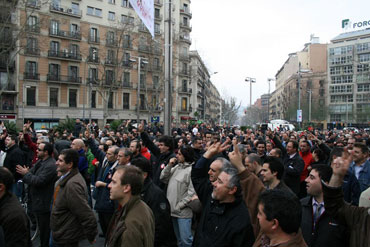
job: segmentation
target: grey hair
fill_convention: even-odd
[[[133,154],[129,148],[121,148],[120,147],[119,152],[123,152],[126,158],[127,156],[132,157]]]
[[[224,172],[229,175],[229,182],[227,186],[227,187],[231,189],[235,186],[239,189],[237,190],[240,191],[240,180],[238,174],[238,170],[236,168],[232,167],[226,167],[228,168],[221,170]]]
[[[249,162],[253,163],[256,162],[261,166],[262,166],[262,162],[260,157],[256,154],[254,153],[252,153],[247,156],[249,160]]]
[[[221,171],[222,171],[230,167],[232,167],[231,163],[230,162],[230,161],[225,158],[221,157],[217,157],[219,158],[216,158],[216,160],[221,162],[222,164]]]
[[[118,146],[114,145],[109,148],[114,148],[114,155],[118,155],[120,148]]]

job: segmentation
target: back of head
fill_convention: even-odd
[[[254,153],[252,153],[247,156],[250,163],[254,163],[255,161],[258,165],[262,166],[263,165],[261,160],[260,156]]]
[[[150,175],[152,174],[152,168],[150,162],[146,158],[142,157],[137,157],[139,158],[136,158],[131,161],[131,165],[135,166],[141,169],[142,172],[147,173]]]
[[[185,162],[192,163],[195,161],[195,154],[193,148],[190,146],[182,146],[180,149],[181,154],[184,156],[185,160]]]
[[[293,233],[297,233],[300,227],[301,223],[302,214],[302,210],[300,202],[297,197],[287,192],[278,189],[274,190],[267,190],[260,194],[259,199],[259,204],[263,205],[263,211],[268,221],[277,220],[282,231],[288,234]]]
[[[5,188],[6,191],[10,191],[14,182],[14,178],[12,174],[8,169],[4,167],[0,167],[0,184],[4,184]]]

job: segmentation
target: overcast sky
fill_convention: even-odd
[[[193,42],[191,48],[198,51],[211,73],[218,72],[211,77],[212,82],[216,85],[222,95],[235,96],[246,107],[249,103],[249,85],[244,81],[246,77],[256,78],[257,83],[253,85],[252,105],[262,94],[268,93],[267,78],[274,78],[277,72],[288,58],[288,54],[301,50],[305,43],[309,43],[311,33],[318,37],[321,43],[329,43],[331,39],[343,32],[341,25],[342,19],[349,19],[354,22],[370,20],[370,0],[279,0],[261,0],[257,1],[249,0],[193,0],[190,5],[193,14],[192,23],[193,30],[191,34]],[[274,81],[271,85],[271,93],[274,89]]]

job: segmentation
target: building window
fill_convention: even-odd
[[[69,107],[77,107],[77,89],[69,89]]]
[[[59,81],[60,79],[60,65],[58,64],[49,64],[49,73],[48,77],[50,78],[47,78],[53,81]]]
[[[33,61],[27,61],[26,64],[26,73],[30,76],[35,76],[37,73],[37,63]]]
[[[154,89],[159,89],[159,76],[155,75],[152,76],[153,80],[153,85]]]
[[[89,83],[97,84],[98,80],[98,72],[97,68],[89,68],[88,77],[89,75]]]
[[[105,72],[106,74],[105,79],[106,77],[106,84],[108,85],[112,85],[114,82],[114,71],[110,70],[106,70]]]
[[[146,109],[145,102],[145,95],[144,94],[140,94],[140,110],[145,110]]]
[[[160,9],[156,8],[155,9],[155,14],[154,12],[155,16],[154,14],[155,18],[160,18]]]
[[[108,0],[108,3],[113,4],[115,4],[115,0]]]
[[[152,95],[152,106],[154,110],[158,110],[159,106],[158,105],[159,101],[158,100],[158,95]]]
[[[129,7],[129,0],[122,0],[122,7]]]
[[[182,83],[182,90],[183,92],[187,92],[187,80],[183,80]]]
[[[155,23],[154,26],[154,31],[156,34],[160,34],[161,33],[160,30],[160,24],[159,23]]]
[[[123,109],[127,109],[128,110],[130,106],[129,102],[130,98],[130,94],[128,93],[123,93]]]
[[[123,38],[123,48],[131,48],[131,40],[130,35],[124,35]]]
[[[27,87],[26,92],[26,102],[27,106],[36,106],[36,87]]]
[[[53,55],[57,55],[59,51],[60,47],[60,46],[59,42],[55,41],[51,41],[50,46],[51,46],[50,49],[51,47],[51,52]]]
[[[73,3],[72,1],[71,5],[72,13],[76,15],[80,15],[80,13],[79,4],[77,3]]]
[[[121,22],[124,24],[133,24],[134,22],[134,17],[129,16],[125,15],[121,15]]]
[[[124,72],[123,75],[123,86],[125,87],[129,87],[130,85],[130,72]]]
[[[91,108],[96,108],[96,91],[92,91],[91,96]]]
[[[102,9],[96,8],[89,6],[87,6],[87,14],[89,15],[98,16],[96,17],[101,17],[102,15]]]
[[[114,21],[115,19],[115,12],[113,12],[109,11],[108,14],[108,20]]]
[[[141,88],[145,88],[146,86],[146,74],[145,73],[141,73],[140,76],[140,86]]]
[[[79,82],[78,79],[78,67],[76,66],[69,66],[68,69],[68,73],[69,81],[74,82]]]
[[[181,100],[181,109],[182,111],[186,111],[187,109],[187,98],[183,97]]]
[[[71,34],[73,37],[77,35],[76,34],[80,33],[79,32],[79,26],[76,24],[71,24],[70,27]]]
[[[91,42],[95,42],[95,43],[99,42],[99,38],[98,29],[96,28],[91,28],[90,31],[90,40]]]
[[[114,93],[112,92],[109,93],[108,103],[108,107],[109,109],[113,109],[113,105]]]
[[[49,95],[50,108],[51,107],[58,107],[58,95],[59,89],[57,88],[50,88]]]

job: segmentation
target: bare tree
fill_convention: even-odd
[[[235,123],[237,121],[238,117],[238,112],[240,108],[241,104],[241,102],[238,103],[236,97],[232,97],[225,95],[223,96],[222,105],[222,116],[224,123],[227,123],[231,125]]]

